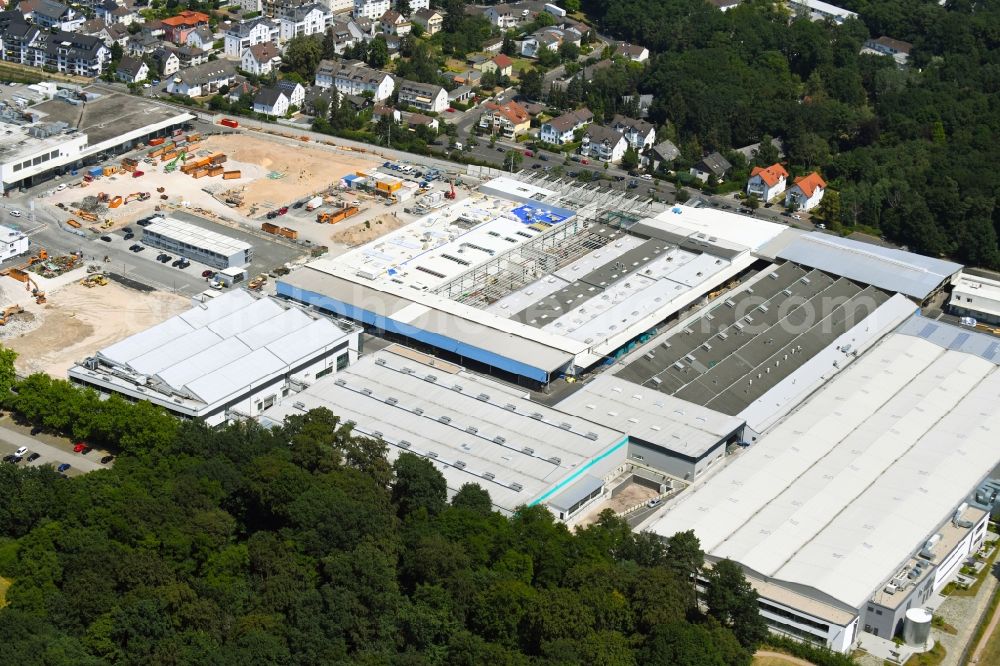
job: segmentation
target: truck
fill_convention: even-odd
[[[433,168],[426,171],[424,175],[424,179],[429,182],[439,179],[441,176],[439,169]]]
[[[323,198],[320,196],[315,196],[306,203],[305,206],[306,210],[310,212],[318,208],[323,205]]]

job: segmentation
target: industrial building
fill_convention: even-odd
[[[638,217],[603,215],[597,205],[566,209],[563,192],[499,177],[482,185],[480,195],[434,212],[386,236],[334,258],[321,258],[277,283],[278,294],[359,321],[380,334],[389,335],[514,380],[544,385],[560,374],[575,375],[615,355],[712,291],[745,271],[758,260],[752,253],[785,230],[783,226],[715,210],[678,207],[640,223]]]
[[[92,87],[81,89],[61,89],[53,99],[25,108],[0,107],[0,192],[30,186],[100,161],[108,156],[124,153],[155,137],[164,136],[195,118],[192,114],[146,99]]]
[[[27,253],[29,249],[29,240],[26,235],[16,228],[0,225],[0,261],[5,261],[14,257]]]
[[[356,433],[384,440],[391,460],[403,450],[427,458],[443,473],[452,494],[467,483],[475,483],[488,490],[496,509],[511,515],[521,505],[544,504],[564,521],[606,492],[606,484],[625,462],[626,438],[619,431],[536,403],[511,387],[469,374],[460,367],[398,345],[366,355],[358,363],[291,396],[266,412],[262,422],[280,424],[289,415],[324,406],[351,424]]]
[[[190,310],[105,348],[69,370],[70,380],[107,393],[116,393],[133,400],[147,400],[183,417],[202,419],[212,426],[234,419],[255,417],[295,389],[302,388],[321,377],[344,370],[359,354],[360,329],[348,322],[336,321],[268,297],[256,297],[243,290],[234,290],[193,306]]]
[[[218,269],[241,268],[249,264],[253,257],[253,245],[196,225],[173,218],[160,216],[143,229],[142,241],[148,246],[164,250]]]
[[[760,595],[761,611],[772,630],[847,652],[862,630],[891,638],[900,629],[906,610],[924,605],[930,594],[940,589],[983,542],[987,512],[968,505],[971,495],[1000,460],[995,443],[1000,416],[994,408],[1000,398],[1000,343],[993,338],[914,315],[815,391],[812,396],[718,472],[696,484],[643,526],[665,536],[690,529],[695,531],[710,562],[727,557],[741,563]]]
[[[979,322],[994,325],[1000,325],[1000,281],[964,273],[955,280],[948,304],[948,311],[954,315],[974,318]]]

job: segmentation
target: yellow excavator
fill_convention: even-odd
[[[3,310],[0,314],[0,326],[5,326],[8,322],[10,318],[14,315],[24,312],[24,308],[19,305],[12,305]]]

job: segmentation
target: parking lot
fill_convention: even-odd
[[[85,454],[73,452],[74,443],[70,440],[44,433],[31,434],[30,428],[12,422],[7,416],[0,420],[0,457],[5,457],[13,454],[23,446],[27,450],[16,465],[23,466],[36,466],[49,465],[58,470],[61,465],[70,465],[62,472],[69,476],[75,476],[111,466],[113,461],[102,464],[101,459],[111,454],[105,451],[94,449]],[[35,454],[39,456],[33,460],[27,460]]]

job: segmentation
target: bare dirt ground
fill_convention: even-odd
[[[332,241],[351,247],[369,242],[404,226],[407,222],[391,214],[384,214],[366,221],[368,225],[363,221],[356,222],[334,233],[329,237]]]
[[[89,288],[75,282],[47,292],[48,302],[40,306],[21,292],[22,284],[8,278],[0,278],[0,303],[4,307],[12,303],[19,303],[26,310],[6,326],[0,328],[0,342],[19,353],[15,368],[22,374],[44,372],[58,378],[64,378],[69,367],[100,349],[160,322],[190,307],[190,301],[183,296],[162,292],[141,293],[112,283],[105,286]]]
[[[644,503],[658,495],[656,490],[634,483],[630,483],[613,497],[593,506],[586,516],[576,523],[581,528],[596,522],[601,512],[609,508],[617,514],[638,505]]]

